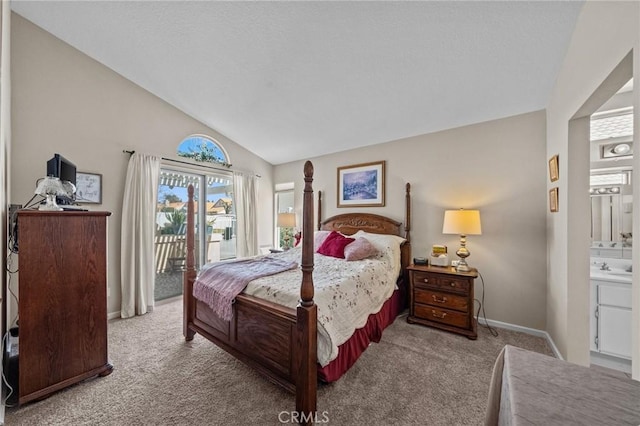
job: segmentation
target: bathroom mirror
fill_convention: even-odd
[[[603,253],[592,253],[601,256],[615,255],[615,251],[619,251],[622,258],[623,248],[631,249],[632,245],[632,240],[631,236],[632,228],[632,195],[616,194],[596,194],[591,194],[591,223],[592,249],[598,250]]]

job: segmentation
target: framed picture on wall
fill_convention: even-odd
[[[553,182],[559,179],[559,175],[558,164],[559,157],[558,155],[554,155],[549,161],[549,173],[551,182]]]
[[[549,192],[549,197],[550,211],[553,212],[558,212],[558,188],[556,187],[552,188]]]
[[[100,174],[81,172],[77,172],[76,177],[76,202],[83,204],[102,204],[102,175]]]
[[[337,207],[372,207],[385,205],[385,161],[366,163],[340,167],[337,170]]]

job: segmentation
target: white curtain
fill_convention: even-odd
[[[236,242],[237,240],[236,255],[238,258],[257,255],[259,252],[257,232],[257,218],[256,214],[257,200],[257,178],[253,175],[238,172],[234,172],[234,201],[236,204],[236,218],[237,222]]]
[[[154,261],[154,243],[156,215],[157,193],[160,170],[160,158],[143,154],[134,153],[130,158],[127,171],[123,201],[121,235],[121,318],[127,318],[153,311],[154,301],[155,274]]]

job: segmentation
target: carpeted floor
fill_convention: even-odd
[[[161,305],[151,314],[127,320],[114,320],[109,323],[109,354],[115,369],[110,376],[89,380],[59,392],[44,400],[7,410],[6,425],[275,425],[288,421],[295,404],[294,397],[278,388],[200,336],[188,343],[183,340],[181,329],[182,301]],[[336,383],[320,386],[318,393],[318,419],[332,425],[370,424],[377,425],[482,425],[490,376],[495,358],[505,344],[551,354],[545,339],[501,329],[496,338],[480,326],[478,341],[472,341],[460,336],[417,325],[409,325],[402,315],[385,331],[382,341],[371,346],[351,370]]]

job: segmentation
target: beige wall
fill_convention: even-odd
[[[120,311],[120,228],[123,187],[129,155],[123,154],[123,149],[132,150],[174,158],[177,146],[183,138],[191,134],[206,134],[216,139],[226,148],[235,169],[255,172],[261,175],[258,218],[259,226],[259,245],[270,245],[273,238],[272,218],[273,200],[272,165],[146,91],[17,15],[12,14],[13,151],[11,158],[12,195],[10,202],[24,204],[32,197],[36,180],[46,174],[46,161],[55,153],[60,153],[75,163],[79,171],[101,173],[103,177],[103,203],[91,209],[112,211],[109,221],[108,285],[109,289],[108,313]]]
[[[3,239],[5,243],[2,250],[3,262],[5,266],[8,250],[7,243],[7,219],[8,215],[7,206],[9,201],[10,189],[9,157],[11,153],[11,104],[10,55],[10,2],[1,2],[0,7],[0,207],[0,222],[3,228]],[[15,324],[10,324],[11,318],[6,318],[0,315],[0,328],[1,332]],[[2,297],[6,297],[8,293],[6,289],[7,281],[7,273],[2,273]],[[3,314],[7,303],[3,300]],[[0,414],[4,414],[4,408],[0,408]]]
[[[630,51],[633,50],[633,71],[635,86],[633,101],[635,108],[635,134],[639,135],[638,116],[640,107],[638,84],[640,80],[640,2],[586,2],[580,15],[566,56],[554,88],[547,111],[547,156],[560,154],[560,180],[553,184],[547,182],[547,188],[558,185],[560,196],[560,212],[547,215],[548,237],[548,257],[547,328],[562,354],[570,361],[585,364],[589,362],[588,337],[589,315],[584,292],[588,292],[588,251],[583,245],[588,242],[589,218],[588,208],[583,208],[588,202],[588,194],[581,191],[588,188],[588,145],[569,143],[569,121]],[[640,338],[640,281],[636,273],[633,284],[634,346],[634,378],[640,378],[640,351],[638,342]],[[633,179],[634,199],[638,201],[640,193],[640,155],[633,159],[635,173]],[[634,211],[634,234],[640,232],[640,218],[637,207]],[[640,271],[640,256],[634,256],[634,269]],[[576,122],[576,132],[580,132],[580,123]]]
[[[459,245],[459,237],[441,234],[444,209],[480,208],[483,236],[468,236],[469,263],[481,271],[487,290],[485,301],[487,318],[539,329],[545,329],[546,277],[546,220],[547,198],[546,187],[545,112],[539,111],[508,118],[405,139],[311,159],[315,169],[314,189],[324,192],[323,218],[355,210],[336,207],[337,167],[351,164],[386,160],[386,207],[365,209],[370,212],[389,216],[404,222],[404,189],[406,181],[412,184],[412,239],[414,256],[427,256],[432,244],[446,244],[453,254]],[[296,211],[300,214],[302,203],[302,173],[303,161],[275,166],[274,183],[296,182]],[[482,282],[478,279],[476,283],[476,298],[482,298]]]

